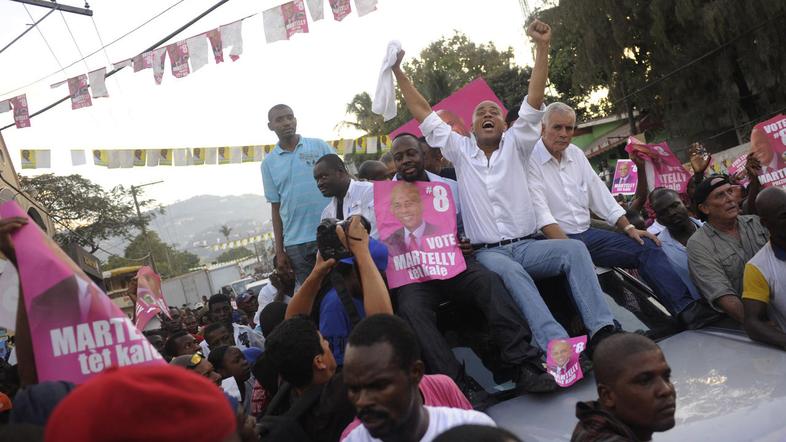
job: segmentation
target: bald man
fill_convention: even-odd
[[[390,179],[391,175],[387,165],[384,162],[375,160],[366,160],[358,168],[358,179],[362,181],[385,181]]]
[[[598,395],[598,401],[577,402],[576,415],[579,420],[574,430],[571,442],[610,441],[650,441],[654,432],[667,431],[675,426],[676,392],[670,378],[671,370],[662,352],[656,343],[646,337],[630,333],[620,333],[607,338],[594,350],[593,359]]]
[[[755,200],[761,223],[770,233],[770,241],[761,248],[745,266],[743,281],[743,301],[745,330],[752,339],[786,349],[786,313],[786,240],[786,190],[778,187],[770,187],[761,192]],[[773,325],[773,321],[779,326]]]

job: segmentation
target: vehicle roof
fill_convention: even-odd
[[[260,280],[252,282],[246,285],[246,289],[248,289],[261,285],[266,285],[270,283],[269,279],[262,279],[264,280]]]
[[[656,441],[710,440],[715,441],[753,441],[786,440],[786,422],[782,416],[786,406],[786,358],[785,352],[753,342],[742,333],[718,328],[681,332],[659,342],[672,371],[672,377],[677,393],[676,425],[672,430],[654,435]],[[486,411],[498,425],[511,431],[526,441],[542,441],[569,440],[576,424],[575,407],[577,402],[597,399],[594,376],[590,375],[565,391],[548,395],[526,395],[517,397],[493,406]]]

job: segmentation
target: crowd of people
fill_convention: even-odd
[[[759,162],[749,158],[747,189],[724,175],[705,176],[706,159],[694,158],[694,177],[685,195],[662,187],[648,191],[646,174],[640,172],[637,197],[623,208],[571,138],[577,121],[575,111],[563,103],[544,104],[551,28],[537,20],[527,29],[535,48],[535,61],[523,104],[506,115],[497,103],[483,100],[474,110],[471,134],[457,130],[432,109],[401,69],[402,51],[392,69],[405,103],[424,136],[400,133],[380,161],[365,161],[354,176],[326,142],[297,134],[297,121],[290,106],[276,105],[268,111],[268,126],[280,140],[261,165],[265,196],[272,207],[276,271],[259,297],[245,293],[234,299],[222,294],[213,295],[199,310],[170,307],[169,315],[161,315],[161,329],[145,335],[168,362],[168,366],[110,369],[78,387],[65,383],[34,383],[0,397],[0,413],[9,423],[0,432],[8,440],[87,441],[123,440],[422,441],[526,441],[499,427],[482,411],[496,401],[456,357],[439,319],[446,303],[456,307],[467,323],[481,321],[487,337],[486,356],[494,361],[495,376],[512,381],[519,394],[550,394],[562,389],[545,367],[549,341],[563,342],[579,332],[589,338],[578,362],[584,373],[594,372],[598,400],[577,403],[573,441],[646,441],[675,425],[676,395],[665,356],[656,343],[643,335],[620,329],[597,279],[595,267],[630,268],[652,291],[653,295],[683,329],[701,328],[725,318],[737,321],[752,339],[786,349],[786,190],[758,186]],[[457,214],[457,240],[467,268],[451,278],[411,283],[389,290],[385,273],[390,247],[416,248],[425,231],[421,220],[403,227],[400,241],[379,238],[375,209],[374,181],[402,181],[393,203],[406,207],[408,182],[437,182],[450,186]],[[570,327],[553,311],[536,282],[551,277],[562,278],[573,313]],[[322,256],[316,236],[326,231],[337,238],[331,249],[335,256]],[[0,234],[6,236],[26,221],[0,220]]]

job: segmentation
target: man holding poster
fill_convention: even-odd
[[[459,195],[461,200],[463,225],[481,264],[499,274],[531,327],[536,344],[545,351],[550,340],[568,337],[568,333],[553,317],[535,285],[533,278],[544,278],[564,274],[571,289],[572,297],[587,328],[593,345],[616,330],[613,319],[597,279],[587,248],[579,241],[568,240],[559,230],[544,201],[530,195],[526,164],[539,135],[547,76],[551,28],[536,19],[526,31],[535,43],[536,55],[527,95],[521,106],[518,118],[509,129],[500,106],[491,101],[483,101],[475,107],[472,125],[473,137],[466,137],[454,132],[448,124],[444,123],[413,85],[399,65],[405,53],[401,51],[393,70],[407,106],[413,116],[421,123],[420,128],[430,146],[441,149],[443,156],[453,163],[459,178]],[[542,231],[551,240],[535,239],[538,229]]]
[[[453,378],[471,402],[476,402],[476,398],[483,395],[479,385],[466,375],[437,326],[435,312],[439,305],[447,300],[477,309],[488,324],[491,336],[502,350],[501,358],[504,363],[519,370],[514,381],[527,392],[548,392],[556,389],[556,384],[540,367],[539,350],[530,345],[531,333],[526,322],[518,312],[516,305],[499,276],[483,267],[473,256],[470,249],[465,257],[466,269],[455,276],[447,279],[410,283],[399,287],[396,293],[399,315],[406,319],[417,333],[425,361],[433,372],[445,374]],[[427,171],[419,140],[413,135],[404,133],[394,139],[391,152],[397,171],[394,181],[444,183],[451,188],[453,205],[458,209],[457,198],[458,186],[456,182]],[[401,219],[413,226],[418,223],[407,220],[402,214]],[[397,253],[390,244],[391,257]]]

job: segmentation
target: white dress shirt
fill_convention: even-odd
[[[590,228],[590,210],[609,224],[613,227],[625,211],[616,201],[604,183],[592,168],[583,151],[575,145],[569,145],[563,152],[561,161],[557,161],[546,148],[542,140],[537,140],[529,164],[530,189],[533,194],[541,194],[547,202],[551,213],[566,234],[579,234]]]
[[[433,112],[421,123],[420,128],[430,146],[441,148],[444,157],[453,163],[458,178],[459,196],[465,233],[472,243],[493,243],[534,234],[540,226],[555,223],[544,200],[536,200],[529,195],[526,165],[533,148],[540,135],[540,126],[543,110],[536,110],[528,104],[525,97],[519,112],[519,117],[511,128],[504,134],[499,147],[489,159],[478,146],[475,138],[462,136],[455,132]]]
[[[369,222],[371,226],[370,236],[379,240],[374,209],[374,188],[373,183],[351,180],[346,194],[343,200],[343,219],[348,219],[350,216],[358,214],[366,218]],[[337,200],[334,196],[321,213],[321,219],[332,218],[337,218]]]

